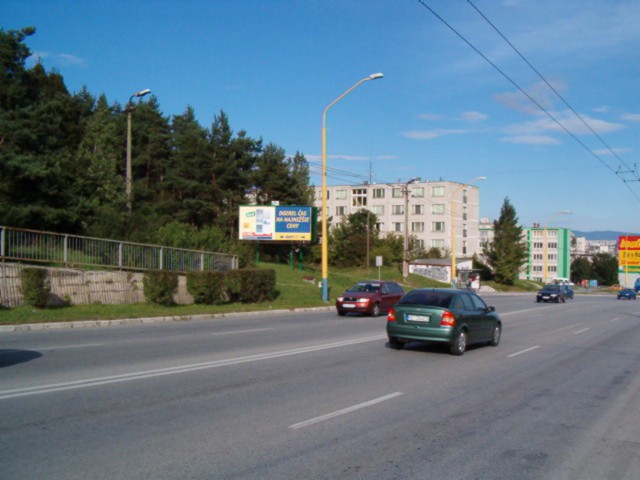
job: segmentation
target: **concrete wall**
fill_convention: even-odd
[[[73,305],[94,303],[113,304],[141,303],[145,301],[143,290],[143,273],[139,273],[108,271],[88,271],[72,269],[54,268],[46,268],[51,288],[48,306],[64,305],[68,299]],[[20,270],[25,266],[17,264],[4,264],[0,265],[0,305],[6,307],[15,307],[23,305],[23,300],[20,277]],[[179,278],[179,287],[174,299],[179,304],[193,304],[193,299],[186,289],[186,277],[182,275]]]

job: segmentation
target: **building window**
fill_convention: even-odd
[[[467,237],[468,236],[467,233],[467,226],[465,225],[463,225],[463,229],[462,234],[463,237]]]
[[[533,230],[532,232],[532,236],[535,237],[542,237],[543,235],[543,231],[539,230]]]
[[[463,190],[463,202],[464,204],[468,203],[468,201],[467,190],[465,190],[467,189]]]
[[[424,232],[424,222],[412,222],[412,232]]]
[[[367,205],[367,189],[352,189],[352,206],[357,207],[363,207]]]
[[[538,265],[534,265],[533,267],[533,271],[536,272],[542,272],[543,268],[542,266]]]
[[[534,262],[535,260],[542,261],[543,259],[543,254],[534,254],[533,256]]]
[[[463,214],[462,216],[464,221],[468,220],[467,219],[467,207],[465,204],[463,207]]]
[[[432,196],[435,197],[444,197],[445,193],[445,189],[444,186],[433,186],[432,189]]]
[[[376,205],[372,206],[372,212],[377,215],[384,215],[384,205]]]
[[[373,191],[373,198],[385,198],[385,189],[383,188],[374,188]]]
[[[558,246],[557,242],[549,242],[548,244],[548,248],[555,249],[559,248],[558,247]]]
[[[393,222],[392,225],[393,231],[398,232],[402,232],[404,231],[402,222]]]
[[[533,245],[534,249],[540,249],[544,248],[544,244],[541,242],[534,242]]]
[[[382,222],[377,222],[375,226],[377,231],[384,231],[384,223]]]
[[[444,232],[445,230],[445,223],[443,222],[432,222],[432,232]]]
[[[412,214],[416,215],[420,215],[424,214],[424,205],[420,204],[416,204],[418,205],[412,205]]]
[[[411,187],[411,196],[414,197],[424,197],[424,187]]]
[[[437,214],[435,215],[444,214],[445,212],[445,205],[443,204],[432,204],[432,214]]]
[[[553,272],[553,273],[557,272],[557,267],[555,266],[549,266],[548,268],[548,272]]]
[[[393,205],[392,208],[392,215],[404,215],[404,205]]]
[[[336,200],[342,200],[347,198],[347,191],[345,190],[336,190]]]
[[[392,190],[392,197],[395,198],[402,198],[403,196],[403,188],[399,187],[394,187]]]
[[[421,249],[424,249],[425,245],[425,243],[423,239],[416,239],[415,241],[415,245]]]
[[[547,236],[550,237],[557,237],[558,235],[558,231],[556,230],[547,230]]]
[[[344,206],[337,206],[336,209],[336,215],[343,216],[346,214],[346,207]]]
[[[466,255],[467,253],[467,242],[465,241],[463,241],[462,251],[463,255]]]
[[[557,254],[555,254],[551,253],[553,254],[548,254],[548,260],[557,260],[558,258]]]
[[[431,241],[431,245],[432,247],[441,249],[444,248],[445,244],[443,239],[432,239]]]

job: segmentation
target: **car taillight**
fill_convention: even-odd
[[[390,322],[396,322],[396,317],[394,308],[392,308],[388,311],[387,320]]]
[[[443,326],[447,326],[451,327],[456,325],[456,320],[454,315],[451,311],[445,310],[442,315],[440,325]]]

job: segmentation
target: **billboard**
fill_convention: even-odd
[[[620,236],[618,239],[619,267],[619,271],[624,272],[640,272],[640,236]]]
[[[275,241],[315,241],[315,226],[317,213],[315,207],[305,206],[250,205],[252,206],[240,206],[239,221],[239,240]]]

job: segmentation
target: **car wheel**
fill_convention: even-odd
[[[371,314],[374,317],[376,317],[380,315],[380,305],[379,303],[375,303],[373,306]]]
[[[390,348],[397,350],[398,350],[402,349],[403,345],[403,342],[402,342],[398,339],[395,337],[389,337],[389,344]]]
[[[453,355],[459,356],[463,355],[466,349],[467,343],[467,334],[465,330],[460,330],[456,336],[454,341],[450,348],[450,353]]]
[[[494,327],[491,340],[489,341],[489,345],[494,346],[498,346],[500,342],[501,336],[501,325],[497,323]]]
[[[539,303],[540,303],[541,300],[540,299],[536,299],[536,302]]]
[[[338,310],[338,315],[340,316],[344,316],[346,315],[346,311],[340,310]]]
[[[561,298],[562,303],[565,303],[566,302],[566,298],[564,297]]]

